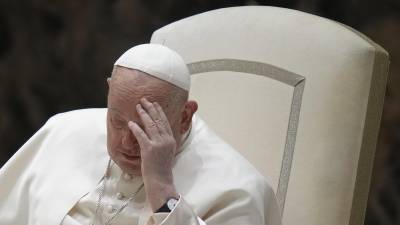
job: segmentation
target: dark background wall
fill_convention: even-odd
[[[223,7],[255,4],[278,6],[296,9],[333,19],[353,27],[362,32],[389,51],[391,55],[391,67],[386,96],[382,122],[374,169],[373,177],[365,225],[391,225],[400,224],[400,155],[398,149],[400,145],[400,91],[399,87],[400,57],[400,0],[394,0],[276,0],[230,0],[82,0],[78,1],[26,0],[0,0],[0,163],[1,167],[19,147],[53,114],[79,108],[96,107],[106,107],[106,78],[111,71],[113,62],[123,51],[136,44],[148,42],[153,31],[173,21],[202,12]]]

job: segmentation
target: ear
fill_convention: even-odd
[[[111,79],[111,77],[108,77],[107,79],[108,87],[110,87]]]
[[[192,118],[194,114],[197,110],[198,109],[198,105],[196,101],[187,101],[185,104],[183,109],[181,113],[181,131],[180,129],[181,134],[183,134],[188,131],[191,125]]]

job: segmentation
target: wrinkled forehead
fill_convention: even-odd
[[[138,102],[140,98],[145,97],[152,102],[156,101],[162,104],[166,103],[169,98],[172,87],[169,83],[159,79],[141,71],[127,68],[119,66],[115,66],[113,70],[110,82],[109,96],[117,99],[115,100],[129,101],[134,102]]]
[[[112,72],[111,77],[115,80],[124,80],[122,79],[131,80],[136,80],[136,81],[141,83],[142,84],[146,83],[155,85],[166,86],[170,85],[169,83],[154,76],[145,72],[135,69],[119,66],[114,66]]]

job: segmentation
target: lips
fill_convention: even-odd
[[[136,160],[140,159],[140,155],[130,155],[125,153],[121,153],[126,159],[131,160]]]

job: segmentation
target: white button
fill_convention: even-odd
[[[106,209],[108,213],[112,213],[115,212],[116,208],[115,210],[115,206],[114,208],[113,205],[108,205],[107,204]]]
[[[124,177],[125,180],[132,180],[133,178],[134,177],[130,174],[124,173],[123,177]]]
[[[119,191],[116,195],[117,199],[122,200],[125,196],[120,192]]]

